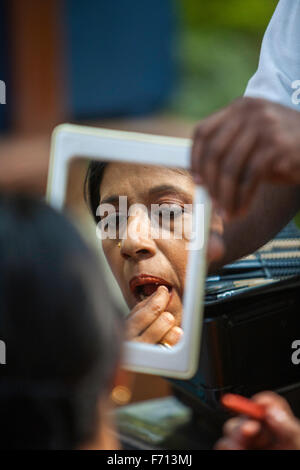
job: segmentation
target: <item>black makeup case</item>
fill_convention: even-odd
[[[192,379],[171,381],[175,387],[174,391],[177,397],[197,411],[204,407],[210,412],[221,411],[220,396],[226,392],[238,393],[246,396],[250,396],[262,390],[272,390],[282,394],[288,399],[296,415],[300,417],[300,363],[292,359],[298,356],[294,341],[300,340],[300,233],[294,224],[290,224],[273,242],[244,261],[250,261],[249,268],[242,261],[223,269],[220,278],[208,278],[201,348],[198,371]],[[243,283],[248,275],[250,279],[256,276],[258,261],[262,261],[261,268],[264,272],[263,276],[271,282],[260,285],[256,285],[245,288],[218,290],[218,285],[224,281],[243,279]],[[216,289],[212,288],[215,281]],[[267,252],[270,257],[264,257]]]

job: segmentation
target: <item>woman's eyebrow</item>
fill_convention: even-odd
[[[155,195],[161,193],[171,193],[183,196],[184,197],[189,199],[193,196],[191,194],[183,190],[178,186],[167,184],[163,184],[165,185],[160,185],[153,187],[149,190],[149,195]],[[119,203],[119,199],[120,195],[116,194],[115,194],[108,196],[100,200],[100,204],[106,204],[108,203],[117,205]]]
[[[181,188],[177,186],[166,184],[163,185],[161,185],[153,187],[149,190],[149,195],[151,195],[161,193],[173,193],[181,195],[186,198],[190,198],[193,196]]]
[[[107,203],[114,204],[118,204],[119,200],[119,195],[112,195],[110,196],[109,196],[101,200],[100,199],[100,204],[109,204]]]

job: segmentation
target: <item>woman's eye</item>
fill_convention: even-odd
[[[164,218],[168,220],[172,220],[182,215],[184,211],[184,210],[181,206],[175,205],[171,205],[173,206],[164,207],[160,208],[158,212],[159,217],[163,220]]]
[[[154,213],[154,218],[153,222],[155,226],[157,225],[165,230],[170,230],[174,231],[175,227],[182,226],[182,220],[184,213],[184,208],[177,204],[161,204]]]

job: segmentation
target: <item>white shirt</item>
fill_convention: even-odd
[[[262,44],[258,68],[256,72],[248,83],[245,94],[247,96],[264,98],[293,108],[300,111],[300,0],[280,0],[277,6],[265,33]]]

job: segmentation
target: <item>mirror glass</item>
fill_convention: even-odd
[[[180,342],[184,335],[184,320],[183,303],[187,265],[190,243],[194,236],[193,223],[193,200],[195,188],[191,175],[187,170],[163,166],[111,161],[92,160],[78,157],[71,160],[69,165],[65,205],[66,209],[84,234],[95,247],[100,256],[105,259],[107,274],[112,292],[126,314],[126,340],[140,343],[146,343],[166,348],[172,348]]]

